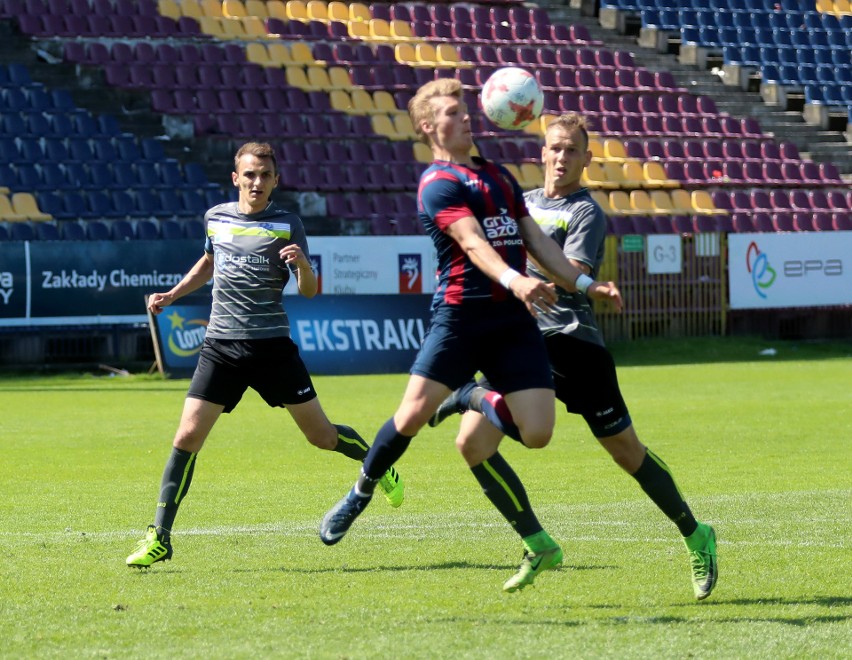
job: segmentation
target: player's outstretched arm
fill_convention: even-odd
[[[569,292],[582,291],[594,300],[608,300],[614,303],[619,311],[622,309],[622,300],[620,292],[613,282],[604,283],[593,280],[582,270],[566,258],[555,241],[548,237],[531,217],[526,216],[518,223],[526,246],[531,256],[535,260],[554,282]]]
[[[172,304],[180,298],[200,288],[212,278],[214,268],[213,255],[205,253],[183,278],[168,292],[151,294],[148,298],[147,305],[149,311],[156,315],[161,313],[164,307]]]

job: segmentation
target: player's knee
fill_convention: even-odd
[[[521,436],[526,447],[534,449],[538,449],[546,447],[549,443],[552,437],[552,428],[537,427],[539,428],[525,429],[521,430]]]

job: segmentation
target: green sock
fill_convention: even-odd
[[[696,529],[691,535],[684,537],[684,541],[689,551],[692,551],[700,549],[704,546],[707,536],[707,527],[699,523]]]
[[[523,538],[524,546],[530,551],[535,553],[552,548],[557,545],[556,543],[545,530],[541,530],[541,531],[529,536]]]
[[[486,496],[522,538],[526,538],[543,530],[533,511],[522,483],[514,471],[498,452],[491,457],[470,469],[481,486]]]
[[[366,442],[355,430],[348,426],[344,425],[335,424],[339,441],[333,450],[356,461],[363,462],[369,449],[369,445]]]

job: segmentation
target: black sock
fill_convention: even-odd
[[[334,450],[351,459],[363,462],[369,449],[369,445],[366,442],[355,430],[348,426],[335,424],[338,436],[338,442]]]
[[[372,446],[367,453],[362,470],[364,476],[375,484],[405,452],[413,437],[406,436],[398,433],[392,417],[379,429]]]
[[[505,435],[523,444],[519,429],[514,423],[513,418],[503,397],[498,392],[477,386],[471,393],[469,401],[469,409],[474,410],[482,414],[497,428]]]
[[[632,475],[640,485],[642,489],[666,516],[674,522],[684,537],[691,535],[697,527],[697,522],[679,490],[667,465],[648,449],[645,458],[637,471]]]
[[[517,533],[523,538],[542,531],[542,527],[534,513],[528,499],[524,486],[512,468],[498,452],[481,464],[470,468],[482,488],[486,496],[510,524]]]
[[[154,521],[158,533],[168,540],[179,506],[189,489],[194,471],[197,453],[188,452],[173,447],[172,452],[166,464],[162,478],[160,495]]]

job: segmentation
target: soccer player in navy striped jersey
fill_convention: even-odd
[[[556,245],[543,234],[527,212],[520,185],[504,167],[469,155],[473,147],[470,120],[458,79],[439,79],[422,86],[409,103],[409,113],[418,136],[431,148],[435,160],[421,176],[418,193],[419,218],[436,247],[439,273],[429,328],[410,372],[408,384],[399,408],[378,432],[355,486],[325,515],[320,528],[320,539],[328,545],[338,543],[368,504],[379,478],[397,461],[446,396],[480,370],[501,387],[526,446],[539,449],[549,443],[555,419],[553,384],[543,340],[533,316],[556,300],[552,285],[525,275],[527,250],[568,290],[586,289],[592,298],[613,300],[620,307],[620,294],[614,284],[595,282],[564,259]],[[519,574],[503,587],[511,592],[530,584],[538,573],[561,563],[562,551],[537,522],[518,477],[497,453],[480,458],[470,467],[488,497],[524,539],[525,555]]]
[[[544,335],[556,388],[556,395],[569,412],[582,415],[594,436],[617,464],[635,479],[646,494],[677,527],[684,539],[690,559],[694,596],[701,601],[711,594],[718,576],[715,533],[711,526],[696,520],[675,482],[667,464],[639,440],[619,387],[614,361],[605,344],[588,299],[580,293],[558,289],[559,301],[538,316],[538,325]],[[581,176],[591,157],[585,119],[575,112],[555,118],[547,127],[542,155],[544,167],[544,187],[527,193],[526,199],[531,215],[575,267],[594,277],[603,261],[607,224],[604,212],[581,184]],[[439,409],[429,425],[437,425],[449,414],[469,409],[475,412],[464,413],[458,445],[463,455],[493,451],[500,438],[482,428],[491,426],[480,413],[496,424],[501,431],[518,440],[520,436],[498,388],[481,379],[477,385],[472,382],[454,393]],[[528,268],[535,277],[546,280],[546,274],[533,263]]]
[[[126,562],[128,566],[143,568],[172,557],[171,531],[177,511],[191,484],[199,451],[221,414],[233,411],[247,388],[255,389],[270,407],[286,407],[304,436],[316,447],[337,452],[360,462],[366,457],[368,445],[350,426],[331,424],[322,409],[309,374],[290,335],[289,319],[282,305],[282,292],[293,272],[300,294],[311,299],[318,292],[317,278],[311,267],[305,231],[300,217],[269,200],[280,179],[274,150],[269,144],[249,142],[241,146],[235,156],[233,183],[239,192],[238,200],[213,207],[205,214],[206,240],[203,256],[171,291],[149,295],[148,308],[154,314],[213,279],[213,300],[208,328],[186,399],[170,457],[165,466],[154,522]],[[380,474],[380,486],[392,506],[401,506],[404,495],[403,483],[393,468]]]

